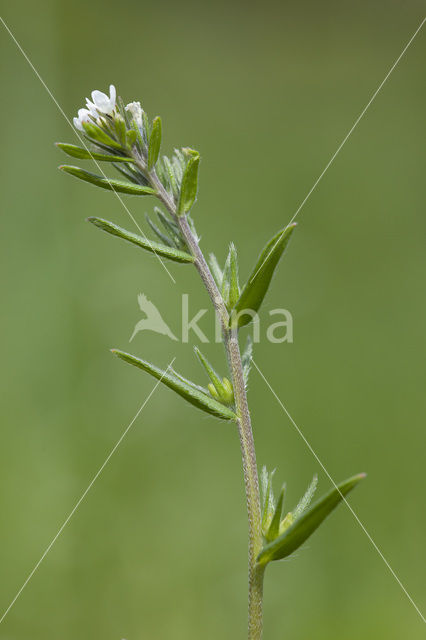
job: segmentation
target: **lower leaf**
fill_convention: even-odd
[[[280,560],[288,556],[298,549],[312,534],[343,499],[367,474],[362,473],[354,476],[343,482],[318,501],[301,516],[278,537],[272,542],[264,546],[257,558],[258,564],[265,565],[271,561]]]

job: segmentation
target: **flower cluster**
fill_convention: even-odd
[[[115,86],[111,84],[109,88],[109,95],[95,89],[91,94],[91,101],[86,97],[86,106],[78,110],[78,115],[73,118],[74,127],[91,143],[93,151],[89,152],[89,156],[80,148],[60,143],[59,146],[70,155],[81,158],[93,157],[92,159],[113,162],[115,168],[133,184],[150,189],[155,181],[164,191],[166,199],[173,203],[177,214],[187,214],[195,201],[199,158],[199,153],[189,148],[175,149],[172,157],[160,156],[161,136],[161,119],[157,116],[151,123],[139,101],[133,101],[125,105],[117,94]],[[124,186],[125,192],[117,184],[114,190],[135,194],[137,189]],[[91,181],[107,189],[112,182],[104,183],[98,178],[97,182]],[[74,167],[72,175],[78,176]],[[185,175],[187,184],[183,189]]]
[[[172,157],[160,156],[162,137],[161,119],[157,116],[151,122],[139,101],[133,101],[125,105],[114,87],[111,83],[108,94],[95,89],[91,94],[91,99],[86,98],[86,106],[78,110],[78,115],[72,120],[85,147],[64,143],[56,143],[69,156],[83,160],[94,160],[100,170],[100,162],[114,167],[126,180],[119,180],[106,177],[105,173],[98,175],[76,166],[62,165],[61,169],[75,177],[104,189],[131,195],[146,196],[155,196],[167,210],[167,215],[159,207],[154,208],[158,223],[147,217],[148,223],[156,237],[154,244],[144,236],[136,236],[122,229],[118,230],[114,224],[104,220],[90,219],[93,223],[112,234],[125,238],[152,252],[179,262],[193,262],[193,258],[187,251],[188,247],[178,223],[178,216],[185,215],[195,236],[195,229],[189,213],[196,199],[199,156],[197,152],[189,148],[175,149]]]
[[[116,90],[115,86],[111,84],[109,88],[110,92],[109,96],[101,91],[95,90],[91,93],[92,101],[86,98],[86,104],[87,108],[82,108],[78,110],[78,117],[74,117],[73,120],[74,125],[79,131],[84,131],[83,122],[90,122],[91,118],[97,119],[101,115],[107,115],[112,116],[116,108]]]

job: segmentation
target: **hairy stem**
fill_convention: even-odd
[[[229,363],[234,391],[236,412],[238,417],[237,424],[241,448],[249,528],[249,555],[248,559],[249,571],[248,634],[248,640],[261,640],[263,624],[263,586],[264,568],[256,564],[256,558],[262,547],[260,496],[255,449],[242,366],[238,337],[238,330],[229,328],[229,313],[197,241],[185,216],[177,216],[176,205],[164,188],[154,170],[150,172],[149,177],[152,185],[156,190],[160,199],[178,224],[189,248],[195,259],[195,264],[221,322],[222,332]]]

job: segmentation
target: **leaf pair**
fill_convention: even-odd
[[[181,250],[186,250],[187,246],[185,241],[177,224],[170,218],[163,213],[158,207],[154,207],[154,212],[155,212],[159,223],[163,227],[163,231],[156,225],[148,215],[146,215],[146,219],[149,225],[158,238],[166,245]]]
[[[180,375],[172,369],[162,370],[142,359],[119,350],[113,349],[112,353],[126,362],[135,366],[145,371],[181,396],[191,404],[204,411],[214,416],[222,419],[235,421],[237,417],[233,411],[215,399],[211,397],[205,389],[193,383]]]
[[[307,509],[316,487],[316,478],[315,478],[295,510],[281,520],[284,492],[282,488],[277,502],[275,503],[272,492],[272,479],[273,473],[268,475],[265,469],[262,475],[265,495],[262,522],[262,528],[266,543],[256,560],[258,564],[265,565],[272,561],[280,560],[288,556],[298,549],[312,534],[353,488],[364,478],[366,474],[359,474],[343,482]]]

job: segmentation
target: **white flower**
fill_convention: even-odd
[[[74,125],[78,130],[83,131],[84,131],[84,129],[82,123],[85,122],[90,122],[90,114],[89,110],[82,108],[78,110],[78,117],[74,117],[73,120]]]
[[[143,112],[140,102],[132,102],[128,104],[127,104],[125,108],[131,115],[139,128],[143,128],[142,114]]]
[[[99,113],[110,115],[112,115],[115,109],[116,105],[116,91],[115,86],[111,84],[109,88],[110,92],[110,96],[100,91],[94,90],[91,95],[93,103],[86,98],[86,102],[88,110],[93,116],[97,117]]]

